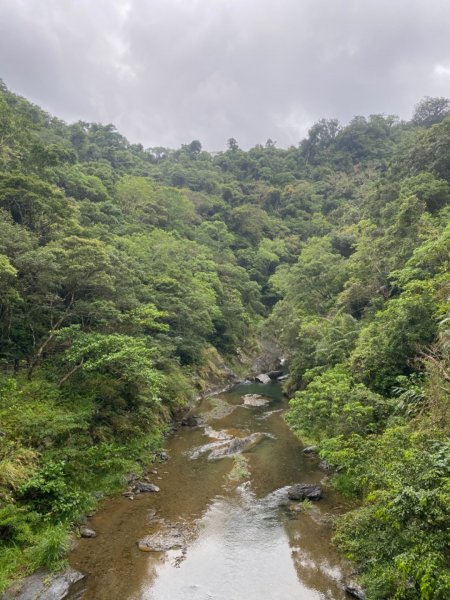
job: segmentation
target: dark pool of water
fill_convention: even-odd
[[[82,587],[72,593],[72,597],[93,600],[308,600],[324,598],[338,600],[347,598],[342,589],[343,563],[330,543],[332,517],[343,509],[342,500],[327,487],[326,474],[318,468],[317,459],[303,455],[301,444],[282,420],[286,404],[277,385],[264,386],[255,384],[238,387],[231,391],[202,401],[194,413],[205,418],[205,426],[194,428],[182,427],[169,439],[167,448],[171,458],[167,464],[157,465],[158,475],[152,478],[162,490],[157,494],[143,494],[132,500],[120,496],[106,500],[89,524],[99,533],[96,539],[81,539],[70,557],[71,566],[88,575]],[[232,456],[214,461],[208,459],[208,453],[194,452],[213,440],[211,429],[241,437],[257,432],[269,434],[242,456],[246,458],[236,474],[236,461]],[[137,540],[161,527],[157,519],[183,527],[189,533],[185,554],[175,550],[167,553],[143,553],[137,549]],[[275,490],[297,482],[323,483],[325,487],[325,498],[302,512],[295,512],[292,505],[280,506]],[[250,393],[263,394],[271,400],[265,407],[244,407],[242,395]]]

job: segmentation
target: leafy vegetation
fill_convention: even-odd
[[[302,439],[319,444],[322,456],[339,469],[334,481],[338,489],[359,499],[359,507],[338,520],[335,539],[341,550],[357,564],[369,599],[444,599],[450,588],[448,556],[450,342],[450,227],[450,121],[448,100],[428,98],[418,105],[410,123],[385,115],[354,118],[346,127],[333,120],[320,120],[298,146],[279,150],[272,139],[245,152],[230,138],[226,151],[210,155],[196,139],[176,150],[131,144],[110,125],[79,122],[69,126],[0,86],[0,587],[40,565],[58,568],[64,559],[70,527],[104,494],[121,487],[125,473],[154,458],[170,415],[191,399],[213,360],[234,359],[249,350],[257,335],[275,338],[289,358],[290,376],[285,388],[293,396],[287,420]],[[235,474],[239,479],[246,466],[236,463]]]

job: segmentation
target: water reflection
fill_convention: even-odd
[[[252,509],[236,499],[233,503],[229,498],[220,498],[215,501],[203,518],[201,532],[195,543],[189,548],[187,559],[177,570],[166,563],[157,569],[157,576],[154,586],[142,594],[142,600],[172,600],[176,598],[191,600],[254,600],[268,597],[269,589],[271,600],[286,600],[290,598],[320,598],[320,594],[310,590],[299,580],[293,563],[287,534],[279,520],[272,514],[265,510]]]

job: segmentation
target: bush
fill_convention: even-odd
[[[290,408],[286,416],[287,421],[298,435],[306,440],[317,441],[338,435],[349,435],[353,433],[367,433],[379,430],[381,417],[385,416],[389,411],[389,404],[383,397],[371,391],[362,384],[354,382],[349,372],[345,366],[340,364],[313,379],[305,390],[297,392],[290,402]]]
[[[400,425],[387,429],[383,435],[367,437],[355,436],[348,439],[330,440],[322,445],[322,455],[342,468],[336,483],[344,481],[344,487],[363,496],[365,501],[362,506],[346,514],[338,520],[335,541],[347,557],[358,564],[362,571],[362,581],[371,600],[381,600],[385,598],[443,600],[450,590],[450,579],[448,546],[450,526],[450,446],[447,440],[432,439],[438,432],[414,433],[410,426]]]

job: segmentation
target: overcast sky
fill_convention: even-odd
[[[80,119],[113,124],[133,142],[174,147],[198,138],[208,150],[224,149],[227,139],[234,136],[243,149],[272,137],[280,147],[297,144],[312,123],[322,117],[336,117],[344,123],[356,114],[389,113],[409,119],[415,103],[424,96],[450,96],[450,0],[0,0],[0,76],[10,88],[69,122]]]

